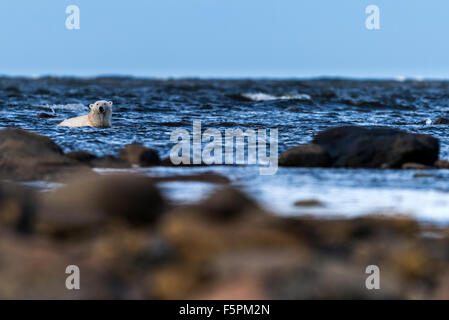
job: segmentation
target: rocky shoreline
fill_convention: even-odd
[[[47,299],[198,299],[373,299],[386,298],[409,299],[449,299],[449,228],[422,224],[406,216],[386,216],[376,215],[350,219],[319,219],[308,216],[284,217],[269,212],[241,191],[229,185],[229,179],[216,174],[201,174],[170,177],[149,177],[127,173],[100,175],[91,169],[100,167],[129,168],[133,166],[164,165],[156,151],[137,144],[128,145],[116,156],[97,157],[84,151],[64,153],[58,145],[46,137],[20,129],[0,129],[0,275],[0,298]],[[409,168],[413,165],[444,167],[445,160],[438,160],[439,142],[431,137],[381,129],[366,132],[335,128],[324,132],[313,139],[313,144],[285,152],[280,158],[281,164],[292,166],[316,166],[394,168]],[[157,185],[162,181],[205,181],[221,184],[219,188],[207,198],[191,205],[176,205],[164,197]],[[65,286],[67,265],[78,265],[81,273],[81,290],[67,290]],[[378,265],[381,271],[381,290],[366,290],[367,265]],[[42,192],[17,182],[31,180],[60,181],[65,185],[52,191]],[[370,153],[372,161],[360,155]]]

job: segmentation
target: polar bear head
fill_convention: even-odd
[[[90,105],[90,112],[88,116],[90,122],[93,127],[111,127],[112,105],[112,101],[106,101],[102,100],[94,103]]]

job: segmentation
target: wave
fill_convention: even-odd
[[[87,107],[85,105],[81,104],[46,104],[42,105],[38,105],[38,107],[50,109],[54,112],[56,111],[54,110],[68,110],[79,111],[83,111],[87,110]]]
[[[238,101],[244,101],[261,102],[265,101],[284,100],[311,100],[311,96],[307,94],[303,94],[281,95],[274,95],[258,92],[254,92],[256,93],[248,93],[236,94],[228,95],[228,97]]]

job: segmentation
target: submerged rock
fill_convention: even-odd
[[[301,145],[288,149],[282,153],[279,159],[279,166],[305,167],[330,167],[332,163],[330,157],[328,153],[325,149],[318,145],[314,144],[308,144],[306,145]]]
[[[411,162],[427,165],[431,165],[438,159],[439,151],[439,140],[428,135],[410,133],[394,129],[382,127],[371,127],[345,126],[328,129],[314,136],[313,143],[322,146],[329,154],[335,167],[366,168],[400,168],[404,163]]]
[[[436,119],[433,123],[434,124],[449,124],[449,119],[447,118],[440,118]]]
[[[133,143],[126,146],[120,151],[119,156],[120,158],[125,160],[132,164],[138,165],[144,167],[146,166],[159,165],[161,161],[159,155],[157,151],[153,149],[145,147],[138,143]]]
[[[441,160],[437,160],[434,164],[434,167],[441,169],[449,169],[449,161],[447,160],[439,159]]]
[[[409,170],[423,170],[430,169],[433,167],[428,166],[418,163],[405,163],[402,165],[402,169]]]
[[[49,114],[47,113],[42,112],[38,114],[38,117],[41,118],[54,118],[57,116],[53,114]]]
[[[295,202],[294,205],[300,207],[324,207],[324,205],[321,201],[312,199],[310,200],[300,200]]]

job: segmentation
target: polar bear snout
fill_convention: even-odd
[[[104,113],[105,110],[103,106],[100,106],[99,108],[99,112],[102,113]]]

